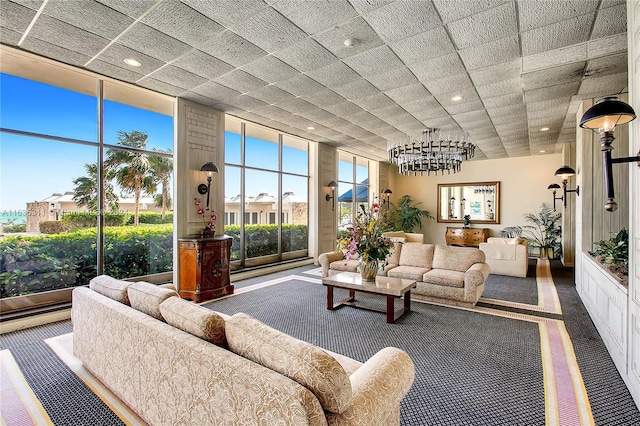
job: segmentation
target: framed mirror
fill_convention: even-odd
[[[469,215],[471,223],[500,224],[499,214],[500,210],[500,182],[493,182],[456,183],[452,184],[438,184],[438,204],[437,221],[447,223],[463,223],[465,215]]]

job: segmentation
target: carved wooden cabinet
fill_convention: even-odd
[[[234,293],[234,287],[230,281],[230,269],[229,264],[233,237],[225,236],[207,238],[178,238],[179,254],[179,283],[178,290],[180,297],[198,302],[204,300],[217,298]]]
[[[485,242],[489,236],[489,229],[483,228],[462,228],[448,227],[445,236],[446,244],[454,246],[469,246],[478,247],[480,243]]]

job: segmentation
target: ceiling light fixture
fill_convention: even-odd
[[[461,162],[473,157],[476,146],[470,142],[468,133],[446,133],[442,130],[426,128],[422,131],[420,136],[416,137],[406,136],[400,141],[389,141],[387,147],[389,161],[398,166],[399,174],[403,175],[428,173],[442,171],[443,175],[445,170],[449,173],[460,171]]]
[[[315,127],[311,126],[309,126],[308,125],[307,130],[315,130]]]
[[[550,128],[548,127],[543,127],[539,129],[541,130],[539,131],[545,132],[550,130]]]
[[[345,46],[349,47],[353,47],[357,45],[359,43],[358,39],[354,38],[349,38],[344,41]]]
[[[455,102],[460,101],[464,98],[462,97],[464,96],[458,95],[451,97],[451,100]]]
[[[139,67],[143,64],[137,60],[133,58],[127,58],[123,61],[128,65],[134,67]]]
[[[547,151],[545,150],[540,150],[539,153],[544,153]]]

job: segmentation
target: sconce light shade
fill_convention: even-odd
[[[200,170],[207,173],[209,175],[213,174],[214,173],[218,173],[219,171],[217,167],[214,163],[210,162],[207,162],[202,166]]]
[[[389,189],[387,189],[383,191],[383,194],[386,194],[387,198],[391,193],[392,195],[392,191]]]
[[[328,187],[332,189],[333,190],[337,189],[338,186],[336,182],[334,181],[330,181],[328,185]]]
[[[636,118],[636,114],[632,107],[624,102],[620,101],[615,97],[606,97],[599,100],[583,114],[580,123],[580,127],[594,130],[607,131],[612,131],[616,125],[628,123]]]
[[[556,191],[556,190],[560,189],[560,185],[559,185],[555,183],[554,184],[550,184],[548,187],[548,189],[552,191]]]
[[[567,177],[575,176],[576,173],[575,170],[567,165],[566,165],[556,170],[556,171],[554,175],[557,176],[561,176],[563,180],[567,180],[569,178]]]

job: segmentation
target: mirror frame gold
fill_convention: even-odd
[[[500,224],[500,181],[490,181],[488,182],[477,182],[461,183],[439,184],[437,186],[437,210],[436,214],[437,222],[442,223],[464,223],[464,219],[446,219],[440,217],[441,209],[442,188],[477,186],[495,186],[495,195],[494,218],[491,220],[479,220],[471,219],[473,224]]]

